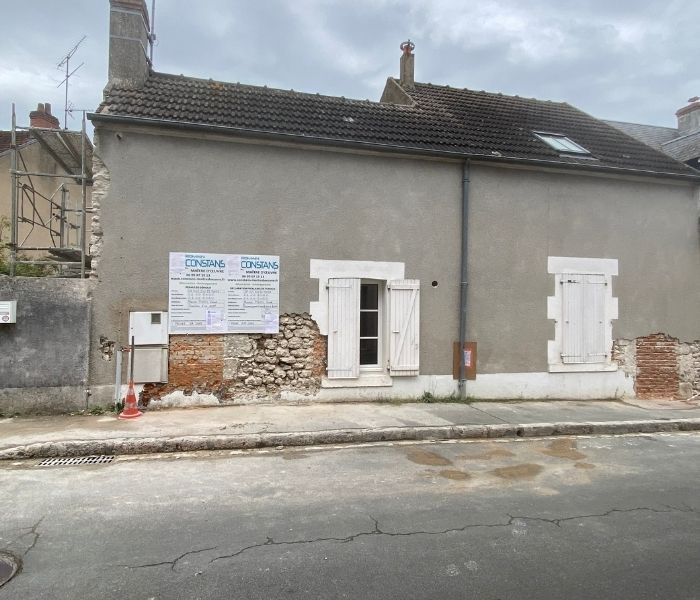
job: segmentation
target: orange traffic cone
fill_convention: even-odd
[[[125,400],[125,406],[123,411],[117,417],[121,419],[130,419],[142,416],[142,412],[139,411],[137,407],[137,401],[133,384],[133,380],[130,380],[127,394]]]

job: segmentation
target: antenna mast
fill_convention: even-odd
[[[149,46],[149,59],[151,68],[153,68],[153,59],[154,47],[156,39],[155,26],[155,8],[156,0],[152,0],[152,5],[150,19],[150,31],[148,36]]]
[[[65,84],[64,124],[64,129],[67,129],[67,119],[70,109],[68,97],[69,85],[69,78],[85,64],[83,62],[70,72],[70,61],[71,59],[87,36],[84,35],[76,45],[71,49],[67,53],[57,65],[58,70],[65,68],[65,78],[57,87]]]

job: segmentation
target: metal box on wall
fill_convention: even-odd
[[[129,359],[133,361],[134,383],[165,383],[168,379],[168,313],[164,311],[139,311],[130,313],[129,322],[129,344],[134,339],[134,356]]]
[[[165,383],[168,379],[168,349],[160,347],[143,347],[135,346],[134,367],[134,383]]]
[[[472,380],[476,379],[477,371],[477,342],[465,342],[462,353],[459,350],[459,342],[453,342],[453,379],[459,379],[460,371],[460,359],[464,360],[465,369],[464,373],[466,380]]]
[[[10,301],[0,301],[0,324],[16,323],[16,308],[17,300],[12,300]]]
[[[130,312],[129,327],[129,335],[128,342],[130,343],[133,336],[135,346],[155,345],[162,346],[168,344],[168,313],[160,311]]]

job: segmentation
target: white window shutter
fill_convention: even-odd
[[[359,347],[360,279],[354,278],[330,278],[328,282],[328,364],[327,373],[329,379],[355,378],[359,377]]]
[[[562,363],[594,363],[607,362],[607,353],[605,342],[605,276],[596,274],[561,274],[563,316],[562,321]]]
[[[389,305],[390,341],[389,346],[390,354],[389,361],[391,376],[414,376],[419,374],[419,332],[420,328],[419,299],[420,284],[419,280],[394,280],[389,283]]]
[[[601,274],[589,274],[584,276],[584,321],[585,325],[584,346],[584,352],[587,363],[597,363],[606,362],[608,350],[605,341],[605,315],[606,283],[605,276]]]

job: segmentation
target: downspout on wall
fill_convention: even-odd
[[[468,224],[469,202],[470,168],[470,160],[465,160],[463,164],[462,203],[461,236],[461,260],[460,293],[459,344],[459,381],[458,383],[460,398],[466,398],[466,377],[463,351],[466,339],[467,317],[468,260]]]

